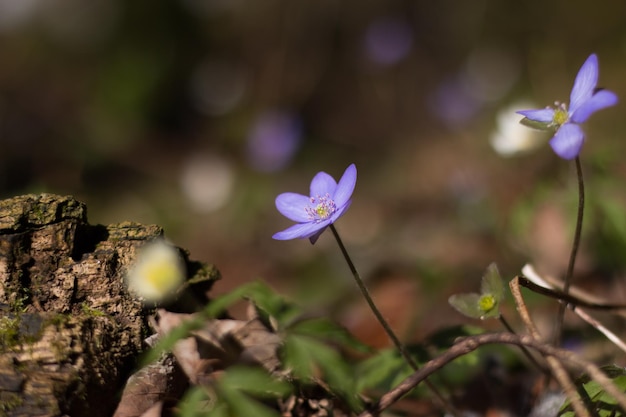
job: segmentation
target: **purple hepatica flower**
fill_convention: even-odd
[[[544,109],[517,111],[531,122],[537,122],[549,128],[557,128],[556,132],[550,141],[551,146],[556,154],[564,159],[571,160],[578,156],[584,142],[584,133],[580,125],[586,121],[592,114],[601,109],[615,105],[618,101],[617,95],[609,90],[596,89],[599,73],[597,56],[593,53],[587,59],[577,74],[570,96],[570,104],[569,111],[565,103],[555,103],[555,108],[548,107]]]
[[[345,213],[351,203],[351,197],[356,183],[357,173],[355,165],[351,164],[345,171],[338,183],[328,174],[320,171],[313,179],[310,186],[310,197],[295,193],[282,193],[275,199],[276,207],[281,214],[298,223],[282,231],[274,234],[273,238],[279,240],[288,240],[298,238],[307,238],[314,244],[323,231]]]
[[[413,42],[413,35],[410,27],[408,23],[399,18],[388,17],[379,19],[370,24],[365,35],[365,47],[366,53],[370,59],[378,64],[385,66],[396,64],[406,57],[409,53]]]
[[[279,170],[289,163],[291,159],[298,149],[302,138],[302,128],[300,119],[294,114],[288,111],[275,110],[266,112],[259,117],[255,123],[248,137],[248,156],[253,167],[258,170],[267,172]]]

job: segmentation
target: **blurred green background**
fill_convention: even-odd
[[[278,242],[270,236],[291,224],[273,208],[276,194],[287,191],[306,193],[313,174],[323,170],[338,178],[350,163],[356,163],[360,175],[350,211],[336,224],[353,256],[393,324],[415,338],[445,323],[464,321],[445,302],[452,291],[478,290],[481,273],[494,260],[507,279],[529,260],[550,274],[561,275],[567,262],[577,196],[573,165],[556,157],[546,143],[548,135],[517,127],[516,109],[543,107],[557,100],[568,101],[575,74],[591,52],[599,54],[601,85],[626,98],[626,3],[620,0],[437,1],[137,0],[0,0],[0,185],[3,198],[32,191],[71,194],[88,204],[90,222],[106,224],[127,220],[160,224],[174,243],[190,250],[192,258],[216,263],[224,276],[217,293],[259,277],[317,309],[336,313],[347,325],[371,339],[368,313],[357,300],[354,285],[329,232],[313,247],[306,241]],[[595,290],[621,296],[626,244],[624,140],[623,106],[597,113],[585,127],[589,138],[582,152],[588,192],[588,209],[576,284],[601,284]],[[525,154],[511,157],[505,146],[517,139]]]

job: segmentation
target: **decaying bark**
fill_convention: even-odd
[[[115,399],[134,365],[147,333],[146,311],[138,300],[129,294],[124,284],[124,277],[139,248],[147,241],[160,237],[164,233],[160,227],[126,222],[107,226],[88,225],[85,205],[70,197],[43,194],[22,196],[0,201],[0,416],[61,415],[98,417],[112,415],[116,405]],[[204,283],[204,290],[208,290],[212,281],[218,278],[218,272],[211,267],[189,262],[183,254],[188,266],[189,276]]]

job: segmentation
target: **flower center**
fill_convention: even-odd
[[[567,105],[564,103],[558,103],[558,102],[554,104],[556,106],[554,114],[552,123],[557,126],[560,126],[567,122],[569,118],[569,114],[567,109]]]
[[[485,313],[489,312],[495,307],[496,303],[495,297],[491,294],[485,294],[480,297],[480,298],[478,302],[478,306],[481,311]]]
[[[327,193],[323,196],[310,197],[311,206],[305,208],[306,211],[310,220],[316,222],[320,222],[329,218],[336,210],[336,206],[335,202],[331,199],[329,194]]]

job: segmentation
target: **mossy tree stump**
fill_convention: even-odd
[[[142,342],[147,334],[144,305],[127,291],[124,281],[125,273],[135,258],[137,251],[145,242],[162,236],[163,232],[159,226],[147,226],[129,222],[105,226],[88,225],[85,205],[70,197],[43,194],[22,196],[0,201],[0,416],[61,415],[98,417],[111,415],[115,409],[120,391],[142,348]],[[204,275],[205,281],[211,281],[219,277],[214,269],[188,263],[190,275]]]

